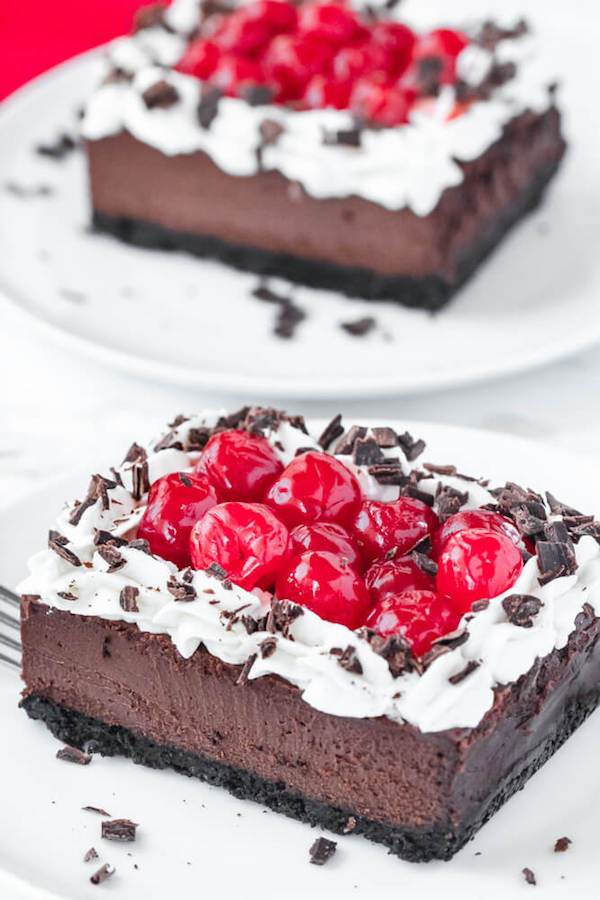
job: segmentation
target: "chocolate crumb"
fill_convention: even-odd
[[[375,327],[377,323],[375,317],[364,317],[357,320],[341,323],[341,328],[351,335],[357,337],[367,336]]]
[[[98,854],[94,847],[91,847],[85,854],[83,858],[83,862],[88,862],[94,859],[98,859]]]
[[[48,547],[56,553],[60,557],[75,567],[81,566],[81,562],[74,552],[70,550],[66,546],[69,542],[66,537],[55,530],[50,530],[48,537]]]
[[[436,646],[441,646],[446,647],[449,649],[454,649],[467,641],[469,636],[468,631],[463,627],[436,638],[432,643]]]
[[[117,548],[111,543],[99,545],[97,552],[103,560],[108,563],[107,573],[111,574],[119,570],[125,566],[126,561]]]
[[[372,466],[382,462],[384,458],[382,451],[373,437],[358,438],[354,443],[353,450],[353,461],[356,466]]]
[[[536,880],[534,872],[530,868],[526,867],[522,869],[522,873],[524,877],[526,882],[531,885],[536,885]]]
[[[342,415],[338,413],[327,425],[320,436],[317,442],[322,449],[326,451],[332,442],[338,438],[344,433],[344,429],[341,423],[342,421]]]
[[[110,817],[110,813],[108,813],[105,809],[99,808],[92,806],[88,805],[81,808],[85,811],[89,811],[103,816]]]
[[[152,556],[149,543],[146,539],[141,538],[137,538],[129,542],[129,548],[134,549],[147,554]]]
[[[281,307],[277,317],[273,331],[276,336],[284,339],[288,339],[293,337],[297,327],[306,317],[305,311],[288,299]]]
[[[167,590],[173,597],[176,602],[189,602],[196,599],[197,593],[193,585],[183,580],[181,582],[176,579],[175,576],[170,576],[167,582]]]
[[[80,765],[87,765],[92,761],[92,756],[83,752],[83,751],[77,748],[67,745],[57,751],[56,758],[65,761]]]
[[[362,426],[353,425],[344,436],[341,437],[334,449],[334,455],[348,455],[352,454],[356,440],[364,438],[367,434],[367,428]]]
[[[556,840],[554,847],[554,852],[565,852],[573,841],[569,838],[565,836]]]
[[[61,161],[76,149],[77,143],[75,139],[70,135],[66,133],[62,133],[52,142],[38,145],[34,148],[37,154],[57,161]]]
[[[252,84],[242,90],[242,97],[249,105],[254,107],[269,104],[273,101],[274,93],[272,89],[266,85]]]
[[[111,869],[110,864],[106,863],[91,876],[90,880],[92,884],[96,885],[100,884],[109,878],[115,873],[116,869],[113,866]]]
[[[412,462],[416,460],[425,449],[426,445],[424,441],[420,439],[415,440],[408,431],[403,434],[398,436],[398,443],[403,451],[408,462]]]
[[[137,824],[128,819],[112,819],[114,820],[103,821],[101,827],[101,834],[102,838],[113,841],[126,842],[131,842],[135,841],[136,837]]]
[[[517,626],[528,628],[532,627],[534,617],[537,615],[543,604],[537,597],[529,595],[517,594],[512,594],[502,599],[502,605],[505,612],[510,623]]]
[[[410,553],[411,557],[421,571],[425,574],[436,577],[438,569],[438,564],[424,553],[419,552],[415,550]]]
[[[482,599],[476,601],[472,603],[471,608],[472,612],[478,612],[483,611],[489,607],[490,603],[489,599]]]
[[[391,448],[397,446],[398,442],[398,436],[392,427],[376,427],[371,430],[374,439],[380,448]]]
[[[416,662],[410,645],[402,635],[398,634],[384,638],[372,629],[364,628],[359,631],[359,636],[365,639],[370,645],[372,650],[386,660],[392,677],[397,677],[405,671],[410,671],[415,668]]]
[[[249,674],[254,663],[257,657],[257,654],[251,654],[246,660],[243,665],[240,672],[239,676],[236,682],[236,685],[240,686],[247,685],[249,678]]]
[[[356,148],[361,147],[361,130],[358,126],[353,128],[341,129],[333,131],[325,130],[323,133],[323,144],[327,146],[331,146],[335,145]]]
[[[346,825],[344,826],[343,833],[346,834],[351,832],[355,829],[356,825],[356,820],[354,816],[349,816]]]
[[[462,681],[474,671],[479,667],[480,663],[474,660],[470,660],[462,670],[447,679],[451,684],[456,685]]]
[[[142,98],[146,107],[150,110],[157,108],[166,109],[172,107],[179,99],[179,93],[173,85],[164,80],[160,80],[146,89],[142,94]]]
[[[277,640],[274,636],[263,639],[259,644],[262,659],[263,658],[268,658],[276,651],[277,647]]]
[[[167,8],[167,3],[163,2],[154,2],[139,9],[134,13],[133,26],[133,34],[137,34],[141,30],[148,28],[160,26],[164,24],[164,14]]]
[[[545,585],[556,578],[574,574],[577,570],[578,566],[573,548],[570,544],[537,540],[535,548],[538,562],[538,567],[540,574],[538,578],[540,585]]]
[[[78,599],[76,595],[71,592],[67,591],[59,591],[56,595],[70,602],[74,602]]]
[[[121,590],[119,598],[120,605],[123,610],[127,612],[139,612],[139,608],[137,602],[137,598],[139,595],[139,589],[132,585],[127,585]]]
[[[333,856],[336,851],[337,846],[337,842],[322,837],[318,837],[314,842],[309,851],[311,864],[322,866],[327,863],[329,859]]]
[[[203,86],[201,97],[197,109],[197,116],[200,126],[205,130],[209,129],[218,113],[218,108],[219,102],[222,96],[222,91],[217,87]]]
[[[270,145],[276,143],[276,142],[284,131],[283,126],[274,120],[266,119],[260,123],[259,130],[263,145]]]
[[[363,671],[362,665],[358,657],[355,646],[349,645],[344,649],[336,647],[330,649],[331,655],[336,656],[338,662],[341,667],[350,673],[361,675]]]

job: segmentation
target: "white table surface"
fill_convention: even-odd
[[[38,482],[76,468],[93,468],[119,460],[131,441],[149,438],[177,412],[197,410],[207,406],[238,408],[243,401],[234,395],[217,395],[161,384],[113,371],[66,351],[37,329],[8,303],[0,299],[0,506],[8,503]],[[588,454],[600,454],[600,346],[573,358],[519,376],[445,391],[343,404],[348,417],[373,416],[406,418],[477,427],[529,437]],[[256,397],[257,402],[267,402],[310,415],[328,415],[339,411],[333,403],[286,402],[274,393],[272,397]]]

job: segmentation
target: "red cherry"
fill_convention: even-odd
[[[267,49],[263,61],[265,71],[269,79],[281,86],[281,100],[296,99],[300,97],[310,77],[324,69],[331,51],[329,43],[317,35],[303,35],[299,36],[283,34],[274,38]]]
[[[396,76],[400,75],[409,65],[415,44],[415,36],[411,29],[401,23],[391,22],[377,22],[372,29],[372,41],[384,50],[390,70]]]
[[[295,554],[301,554],[307,551],[322,551],[333,554],[344,560],[360,574],[364,568],[361,556],[357,548],[347,531],[341,525],[331,522],[317,522],[311,525],[305,524],[297,526],[290,534],[292,550]]]
[[[408,114],[410,106],[409,97],[403,90],[385,83],[384,77],[380,76],[368,76],[357,80],[350,95],[349,106],[354,115],[358,118],[366,121],[379,123],[389,127],[405,123],[408,119]]]
[[[373,629],[384,637],[400,634],[407,640],[416,656],[421,656],[429,651],[436,639],[455,630],[462,615],[454,607],[450,599],[434,591],[424,590],[410,590],[395,596],[390,596],[382,600],[373,608],[366,621],[366,626]]]
[[[474,601],[496,597],[510,588],[515,582],[523,567],[521,552],[511,539],[504,534],[482,529],[463,530],[451,536],[445,544],[438,563],[437,586],[439,591],[451,597],[455,604],[464,612],[469,611]]]
[[[332,71],[335,78],[342,82],[353,82],[359,77],[373,71],[382,71],[386,70],[388,60],[385,51],[380,47],[374,44],[365,43],[358,46],[349,46],[340,48],[332,59]]]
[[[276,594],[279,599],[287,599],[306,607],[328,621],[340,623],[351,629],[356,629],[362,625],[372,604],[366,586],[351,565],[346,564],[337,556],[331,553],[312,551],[291,558],[277,578]]]
[[[322,109],[328,107],[332,107],[338,109],[344,109],[347,105],[350,93],[350,85],[336,81],[324,75],[316,74],[310,79],[302,96],[301,100],[308,108],[315,109]]]
[[[333,43],[342,44],[349,43],[356,35],[360,27],[355,14],[340,3],[329,3],[309,2],[300,6],[299,19],[299,27],[302,32],[309,33],[315,32]]]
[[[418,38],[413,54],[413,58],[417,62],[431,58],[441,58],[443,66],[440,78],[441,84],[452,84],[456,77],[456,57],[469,42],[465,35],[460,32],[446,29],[438,29]]]
[[[251,54],[264,47],[271,38],[272,32],[268,25],[261,19],[248,17],[245,7],[240,7],[232,13],[224,17],[223,21],[214,34],[213,39],[223,51],[241,54]]]
[[[138,528],[137,537],[147,540],[153,553],[176,564],[180,569],[190,565],[190,536],[193,526],[201,516],[217,503],[217,498],[213,487],[204,476],[181,473],[172,473],[157,480],[150,489],[147,506]]]
[[[519,531],[514,523],[507,518],[490,510],[478,509],[476,510],[464,510],[449,517],[434,534],[432,539],[433,547],[433,557],[437,558],[448,540],[452,535],[464,530],[479,529],[489,530],[505,535],[521,549],[525,548]]]
[[[296,8],[290,3],[283,0],[255,0],[243,8],[247,18],[251,20],[260,20],[266,23],[273,34],[288,31],[292,31],[296,28],[298,17]]]
[[[244,86],[251,84],[261,84],[265,82],[264,73],[261,66],[253,60],[228,53],[222,55],[211,77],[211,83],[218,87],[225,93],[231,96],[239,94]]]
[[[389,596],[396,595],[411,590],[418,590],[435,591],[436,587],[435,578],[423,572],[410,556],[402,556],[390,560],[386,560],[374,563],[367,571],[364,576],[366,586],[374,600],[380,601]]]
[[[293,459],[267,493],[265,501],[289,527],[318,520],[334,522],[344,524],[353,519],[358,511],[361,499],[361,489],[357,478],[346,466],[333,456],[325,453],[310,451]]]
[[[184,73],[193,75],[201,79],[207,79],[214,71],[218,63],[220,55],[219,49],[213,41],[197,40],[189,44],[175,68],[179,71]]]
[[[267,507],[261,504],[230,502],[214,506],[193,527],[190,540],[192,565],[197,569],[206,569],[212,563],[217,563],[224,568],[232,582],[249,591],[255,587],[266,589],[271,588],[289,550],[289,535],[287,529]]]
[[[259,501],[284,468],[282,463],[273,449],[266,439],[260,436],[236,430],[220,432],[209,439],[194,470],[205,475],[214,487],[220,502],[232,500],[247,502]]]
[[[409,497],[400,497],[396,501],[386,502],[367,500],[363,502],[352,526],[352,533],[364,557],[371,562],[382,558],[391,550],[395,549],[400,554],[406,553],[412,549],[424,538],[435,530],[439,524],[439,520],[431,508],[419,500]]]

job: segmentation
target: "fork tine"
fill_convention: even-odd
[[[20,606],[20,599],[18,595],[2,585],[0,585],[0,599],[1,599],[15,606]]]
[[[20,653],[21,651],[21,645],[19,641],[15,640],[7,635],[0,633],[0,644],[1,644]]]
[[[4,624],[13,629],[20,632],[20,624],[18,620],[9,614],[4,612],[0,609],[0,623]]]
[[[0,662],[7,664],[19,670],[21,669],[20,662],[10,657],[0,653]]]

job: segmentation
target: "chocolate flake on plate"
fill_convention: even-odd
[[[350,335],[356,337],[362,337],[367,335],[376,327],[377,323],[376,319],[373,317],[362,317],[360,319],[348,322],[341,323],[340,327]]]
[[[564,836],[556,840],[554,847],[554,851],[555,853],[568,851],[567,850],[572,841],[569,837]]]
[[[103,821],[101,825],[101,834],[102,838],[113,841],[124,842],[133,842],[136,838],[136,834],[137,824],[128,819],[112,819],[114,820]]]
[[[90,880],[92,884],[96,885],[100,884],[112,876],[116,871],[115,867],[111,867],[107,862],[102,867],[95,872],[91,877]]]
[[[71,592],[67,591],[59,591],[56,595],[67,601],[72,602],[76,601],[79,598]]]
[[[51,159],[58,161],[62,160],[77,148],[77,141],[70,135],[66,133],[62,133],[53,142],[37,145],[35,148],[36,153]]]
[[[344,429],[341,423],[342,421],[342,415],[338,413],[327,425],[320,436],[317,442],[322,449],[326,451],[332,442],[338,438],[344,433]]]
[[[512,594],[502,599],[502,606],[510,623],[516,626],[528,628],[532,627],[534,618],[538,613],[543,605],[539,598],[530,595],[518,594]]]
[[[142,94],[142,98],[146,107],[150,110],[155,108],[166,109],[171,107],[179,101],[179,94],[175,87],[165,80],[160,80],[147,88]]]
[[[256,653],[249,656],[244,663],[242,667],[239,675],[236,681],[236,685],[243,686],[247,684],[249,679],[249,674],[255,661],[257,657]]]
[[[67,538],[59,532],[55,530],[50,530],[48,537],[48,545],[49,549],[53,550],[56,554],[67,562],[76,567],[81,566],[81,562],[74,552],[70,550],[66,546],[69,542]]]
[[[81,750],[71,746],[67,745],[64,747],[59,749],[56,754],[56,758],[65,761],[80,765],[87,765],[92,761],[92,756],[85,753]]]
[[[540,574],[538,578],[540,585],[545,585],[556,578],[574,574],[577,570],[578,566],[572,545],[565,543],[542,541],[537,540],[535,548],[538,562],[538,567]]]
[[[480,663],[474,660],[470,660],[465,666],[462,670],[447,679],[453,685],[459,684],[461,682],[479,667]]]
[[[321,836],[315,840],[311,847],[309,852],[311,865],[312,864],[321,866],[327,863],[329,859],[336,853],[337,843]]]
[[[127,585],[121,589],[119,597],[120,607],[127,612],[139,612],[139,608],[137,603],[137,599],[139,595],[139,589],[135,586],[131,585]]]
[[[537,882],[536,883],[536,878],[534,872],[530,868],[526,867],[522,869],[522,873],[524,877],[527,884],[535,886]]]
[[[83,861],[87,863],[92,860],[98,858],[98,854],[94,847],[92,847],[84,854]]]
[[[358,657],[355,646],[349,645],[344,649],[336,647],[330,649],[331,655],[336,656],[338,662],[341,667],[350,673],[360,675],[363,673],[362,665]]]
[[[82,808],[83,810],[95,813],[103,816],[110,817],[110,813],[108,813],[105,809],[96,807],[95,806],[87,805]]]
[[[179,582],[172,574],[167,581],[167,590],[173,597],[176,602],[190,602],[197,598],[197,592],[193,585],[183,580]]]

